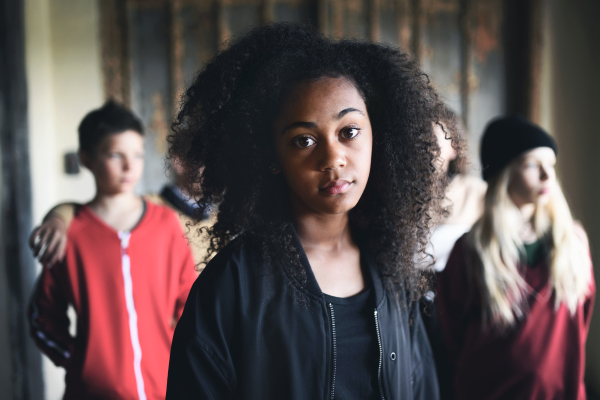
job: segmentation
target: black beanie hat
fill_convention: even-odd
[[[510,116],[498,118],[489,123],[484,132],[481,144],[481,162],[483,169],[483,179],[487,181],[496,175],[506,167],[509,163],[522,154],[532,149],[540,147],[550,147],[557,155],[557,146],[555,140],[547,133],[543,129],[524,118],[518,115],[512,115]]]

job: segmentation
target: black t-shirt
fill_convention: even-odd
[[[378,399],[378,382],[379,348],[374,315],[375,305],[373,290],[369,289],[354,296],[346,298],[338,298],[324,294],[331,313],[332,307],[335,324],[336,356],[336,366],[334,398],[346,400],[359,399]]]

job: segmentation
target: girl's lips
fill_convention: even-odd
[[[319,189],[321,191],[328,195],[335,195],[339,194],[344,193],[348,190],[351,184],[351,182],[345,181],[333,181],[329,183],[324,187]]]
[[[549,188],[545,188],[539,191],[540,196],[541,195],[550,193],[550,189]]]

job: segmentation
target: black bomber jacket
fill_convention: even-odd
[[[335,331],[327,305],[297,237],[301,261],[307,271],[307,282],[302,286],[287,274],[285,268],[275,262],[269,265],[257,257],[255,247],[247,236],[241,236],[230,243],[210,261],[191,289],[183,314],[176,328],[172,344],[166,399],[259,399],[263,400],[320,399],[333,399],[335,394],[335,363],[333,347]],[[378,378],[380,399],[404,399],[437,400],[439,396],[434,362],[417,303],[407,306],[405,301],[398,301],[396,295],[386,290],[376,267],[367,261],[375,292],[376,307],[373,311],[379,344],[379,365]],[[292,286],[304,294],[304,301],[300,301],[291,293]]]

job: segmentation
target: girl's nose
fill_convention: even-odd
[[[543,166],[541,166],[540,169],[540,180],[544,181],[548,179],[549,178],[549,174],[545,167]]]
[[[321,171],[330,170],[334,170],[338,168],[343,168],[346,164],[346,159],[345,154],[343,150],[343,146],[337,141],[332,142],[328,141],[323,144],[322,145],[321,149],[322,153],[320,159],[320,163],[319,168]]]

